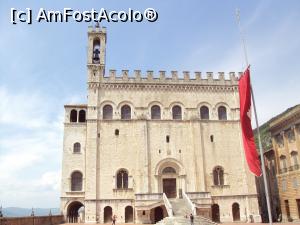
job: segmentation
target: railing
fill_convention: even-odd
[[[137,193],[139,194],[135,194],[136,200],[138,201],[141,200],[139,201],[147,200],[145,201],[149,200],[147,201],[151,200],[149,201],[154,200],[161,200],[163,197],[163,193],[150,193],[152,194],[144,193]]]
[[[198,199],[207,198],[211,198],[211,196],[210,192],[186,192],[185,194],[191,199]]]
[[[195,217],[196,215],[196,208],[194,204],[185,192],[183,192],[182,195],[184,200],[191,210],[192,213]]]
[[[169,217],[173,217],[173,213],[172,206],[167,197],[164,192],[163,194],[163,199],[167,212]]]

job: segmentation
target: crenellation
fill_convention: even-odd
[[[153,81],[153,71],[149,70],[147,72],[147,77],[148,81]]]
[[[224,72],[218,72],[218,79],[221,81],[225,81],[225,77]]]
[[[183,71],[184,76],[184,80],[187,81],[191,80],[190,79],[190,72],[188,71]]]
[[[197,81],[201,80],[201,72],[197,71],[195,73],[195,78]]]
[[[166,80],[165,79],[165,73],[167,72],[163,71],[159,71],[159,79],[162,81]]]
[[[231,81],[235,81],[236,79],[235,72],[229,72],[229,77]]]
[[[178,71],[171,71],[172,76],[172,80],[175,81],[179,80],[178,79]]]
[[[102,26],[103,27],[97,26],[93,27],[95,26],[88,26],[88,33],[92,33],[93,32],[98,33],[102,32],[100,33],[106,33],[106,27]]]
[[[213,82],[213,72],[207,72],[206,75],[207,73],[207,78],[208,82]]]
[[[114,81],[116,78],[116,70],[112,69],[110,70],[109,71],[109,80]]]
[[[129,70],[122,70],[122,78],[124,81],[128,81],[129,77],[128,76]]]
[[[134,70],[134,76],[137,81],[140,81],[141,79],[141,70]]]
[[[227,80],[226,77],[225,72],[218,72],[218,76],[214,77],[214,72],[206,72],[206,77],[202,77],[202,73],[198,71],[194,72],[195,77],[191,76],[191,71],[183,71],[181,77],[178,71],[171,71],[171,77],[167,76],[167,72],[162,70],[158,71],[157,76],[153,70],[148,70],[144,73],[140,70],[134,70],[132,75],[129,70],[122,70],[120,75],[115,69],[109,70],[109,74],[102,79],[105,82],[129,82],[156,83],[162,82],[171,83],[178,83],[182,84],[187,83],[191,83],[205,85],[233,85],[237,84],[238,77],[237,77],[235,72],[229,72]],[[240,75],[241,73],[237,73]]]

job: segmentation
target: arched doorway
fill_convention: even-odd
[[[213,204],[211,208],[212,212],[212,220],[215,222],[220,222],[220,212],[219,205],[217,204]]]
[[[239,204],[237,203],[233,203],[232,207],[232,211],[233,221],[240,221],[240,211]]]
[[[70,203],[67,210],[67,221],[70,223],[76,223],[80,222],[78,220],[79,216],[79,212],[78,212],[81,207],[84,206],[81,202],[75,201],[71,203]]]
[[[133,207],[131,206],[127,206],[125,209],[125,223],[132,223],[133,221]]]
[[[154,223],[156,223],[164,218],[163,208],[161,207],[156,207],[154,211]]]
[[[110,206],[106,206],[104,209],[104,223],[110,223],[111,222],[112,214],[112,208]]]

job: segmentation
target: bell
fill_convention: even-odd
[[[94,53],[93,60],[93,61],[98,62],[100,60],[99,56],[100,52],[99,49],[95,49],[93,53]]]

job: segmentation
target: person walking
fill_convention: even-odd
[[[112,225],[115,225],[116,224],[116,220],[117,216],[115,215],[113,215],[112,218]]]
[[[192,213],[190,215],[190,224],[193,225],[194,225],[194,217]]]

